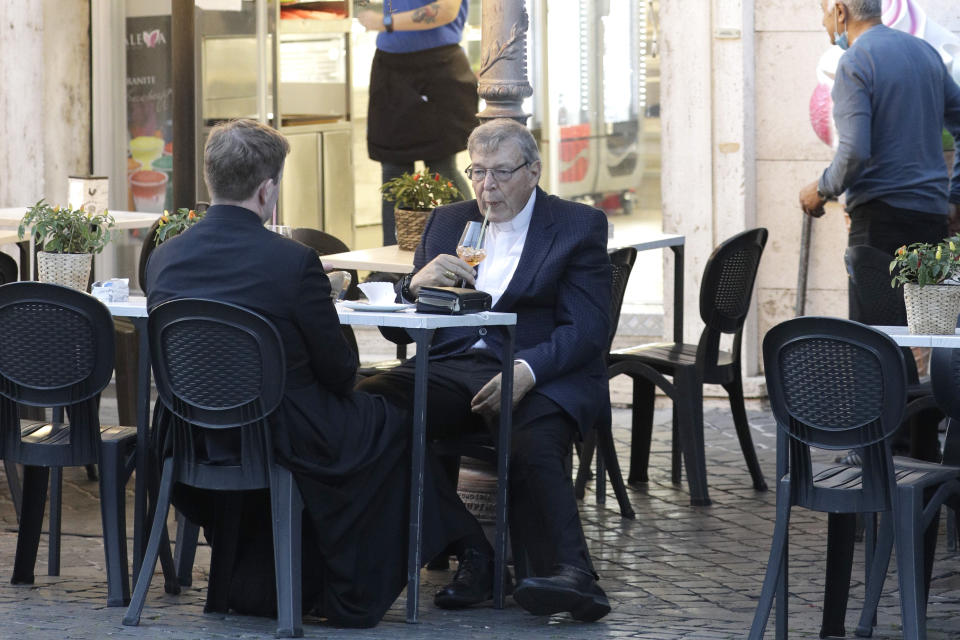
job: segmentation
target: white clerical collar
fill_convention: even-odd
[[[510,232],[516,230],[523,230],[528,228],[534,207],[536,194],[536,188],[534,188],[524,206],[517,215],[507,221],[501,222],[493,222],[492,224],[498,233],[503,232]]]

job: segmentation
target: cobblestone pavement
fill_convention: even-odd
[[[508,598],[506,610],[498,611],[486,606],[456,613],[434,609],[431,600],[434,589],[449,580],[451,571],[423,571],[420,625],[404,624],[404,595],[378,627],[368,630],[331,629],[315,619],[305,619],[306,638],[543,638],[738,639],[746,637],[765,570],[774,517],[774,494],[753,492],[725,406],[712,400],[706,414],[707,459],[713,507],[690,508],[685,486],[672,486],[669,477],[669,409],[657,409],[649,486],[628,491],[638,517],[632,522],[620,518],[612,492],[606,506],[597,506],[590,490],[582,506],[583,523],[601,580],[614,610],[598,624],[578,624],[565,615],[538,617],[527,614]],[[0,638],[37,639],[166,638],[177,640],[272,637],[273,621],[239,616],[203,615],[202,610],[209,555],[202,546],[195,565],[193,586],[177,596],[164,595],[160,576],[154,579],[139,629],[120,625],[123,609],[105,607],[105,584],[96,485],[87,481],[81,468],[65,471],[63,560],[60,577],[46,577],[46,535],[42,538],[35,586],[12,586],[0,581]],[[790,623],[794,638],[816,638],[821,607],[826,518],[797,509],[791,522]],[[960,638],[960,554],[945,552],[942,531],[929,604],[929,638]],[[773,481],[775,426],[766,408],[755,402],[749,408],[750,421],[764,472]],[[896,579],[891,574],[886,583],[875,639],[900,638]],[[5,483],[0,488],[0,548],[6,573],[11,570],[16,540],[16,524]],[[858,545],[847,627],[852,637],[863,593],[862,547]],[[616,408],[614,419],[622,465],[627,465],[630,411]],[[773,619],[766,637],[773,637]]]

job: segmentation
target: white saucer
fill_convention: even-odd
[[[340,302],[340,304],[351,310],[359,311],[380,312],[394,312],[414,308],[416,305],[409,303],[391,303],[375,305],[365,301],[352,301],[345,300]]]

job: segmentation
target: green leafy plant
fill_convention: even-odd
[[[51,253],[90,254],[100,253],[110,241],[110,229],[114,226],[115,220],[108,212],[95,214],[79,209],[51,205],[41,200],[27,210],[18,228],[18,233],[21,240],[29,233],[40,250]]]
[[[890,272],[893,276],[891,283],[893,287],[909,283],[914,283],[919,285],[940,284],[957,273],[960,268],[960,235],[943,240],[940,244],[918,243],[902,246],[896,251],[889,267]]]
[[[461,200],[462,195],[453,182],[426,167],[423,172],[411,174],[407,173],[385,183],[381,186],[381,192],[386,200],[394,203],[397,208],[424,211],[428,211],[438,206]]]
[[[165,210],[163,215],[159,219],[154,238],[155,245],[158,245],[165,240],[181,233],[198,222],[203,218],[205,212],[184,208],[179,208],[172,214]]]

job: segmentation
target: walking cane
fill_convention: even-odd
[[[796,298],[795,315],[800,316],[804,315],[807,289],[807,279],[809,263],[810,244],[810,240],[813,218],[808,215],[803,215],[803,221],[801,234]]]

